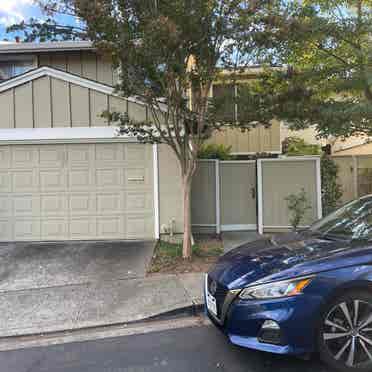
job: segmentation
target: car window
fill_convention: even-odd
[[[311,231],[323,234],[333,235],[353,239],[372,238],[372,197],[357,200],[347,204],[314,224],[310,228]]]

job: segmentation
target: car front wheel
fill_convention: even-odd
[[[356,371],[372,371],[372,294],[367,292],[353,291],[349,293],[341,296],[336,299],[328,306],[321,319],[318,336],[319,351],[322,360],[337,370],[345,372]]]

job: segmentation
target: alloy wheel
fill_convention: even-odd
[[[329,353],[337,361],[343,363],[346,367],[353,368],[364,368],[372,364],[372,304],[363,300],[353,299],[353,300],[341,302],[332,308],[324,319],[322,334],[323,342]]]

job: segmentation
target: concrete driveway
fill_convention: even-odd
[[[4,292],[90,283],[96,283],[115,280],[139,278],[144,277],[152,256],[155,245],[154,241],[98,241],[96,242],[55,242],[0,243],[0,292]]]
[[[43,334],[119,324],[123,324],[152,317],[159,314],[195,306],[196,302],[201,300],[203,274],[193,274],[189,277],[179,278],[175,275],[164,275],[145,277],[146,269],[150,262],[155,245],[153,241],[106,241],[100,242],[13,243],[0,245],[0,346],[8,341],[8,337]]]

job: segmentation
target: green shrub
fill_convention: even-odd
[[[297,230],[297,228],[303,220],[307,210],[311,209],[311,205],[307,197],[305,190],[302,188],[298,194],[291,194],[287,197],[285,199],[287,202],[290,218],[289,217],[290,223],[294,230]]]
[[[231,153],[231,146],[226,146],[222,144],[205,144],[207,145],[203,145],[198,154],[199,159],[210,159],[229,160],[234,159],[234,157]]]
[[[336,209],[339,205],[343,194],[341,185],[338,182],[338,166],[330,156],[323,154],[321,161],[321,169],[322,191],[322,200],[323,214],[326,215],[330,213]]]
[[[313,155],[320,155],[321,153],[321,148],[319,145],[306,143],[304,139],[297,137],[288,137],[283,141],[282,145],[283,153],[284,153],[288,156],[292,156]]]

